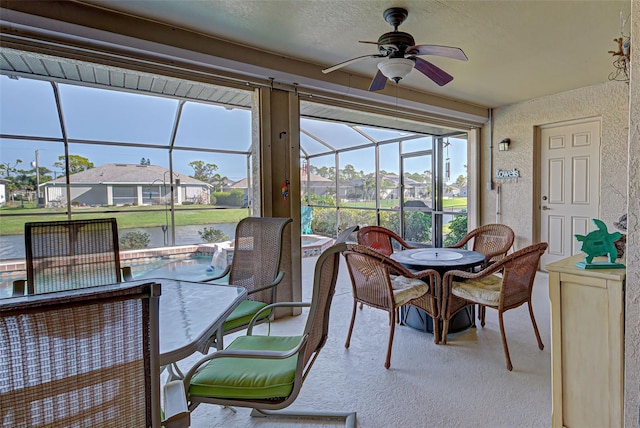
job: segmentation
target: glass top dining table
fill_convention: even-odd
[[[174,363],[191,355],[196,352],[206,353],[210,337],[221,327],[228,316],[247,296],[246,288],[212,283],[193,282],[171,279],[153,278],[142,280],[146,282],[155,282],[161,284],[161,295],[159,301],[159,332],[160,366]]]

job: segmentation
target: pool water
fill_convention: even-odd
[[[211,267],[211,257],[195,257],[184,259],[165,259],[156,261],[146,264],[135,265],[131,266],[132,274],[135,279],[168,278],[190,281],[203,281],[217,276],[222,273],[221,269]],[[13,288],[13,280],[22,279],[26,279],[26,273],[25,275],[12,277],[11,280],[4,281],[0,281],[0,298],[11,297]]]
[[[222,273],[222,270],[212,267],[210,257],[196,257],[192,258],[175,260],[160,260],[147,264],[131,267],[134,279],[165,278],[194,281],[203,281],[217,276]]]

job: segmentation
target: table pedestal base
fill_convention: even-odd
[[[400,314],[400,322],[405,325],[418,330],[433,334],[434,330],[434,319],[424,311],[413,306],[402,306]],[[475,315],[475,304],[462,309],[453,316],[449,323],[449,333],[456,333],[467,329],[475,325],[474,321]],[[438,327],[442,333],[442,321],[437,321]]]

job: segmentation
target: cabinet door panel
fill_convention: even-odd
[[[563,403],[563,422],[566,427],[609,426],[609,410],[602,407],[603,389],[608,383],[609,351],[607,345],[609,341],[609,332],[606,327],[607,301],[606,289],[563,281],[561,286],[562,316],[562,363],[563,383],[562,387]]]

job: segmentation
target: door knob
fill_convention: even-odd
[[[542,210],[549,210],[551,209],[547,206],[542,206]]]

